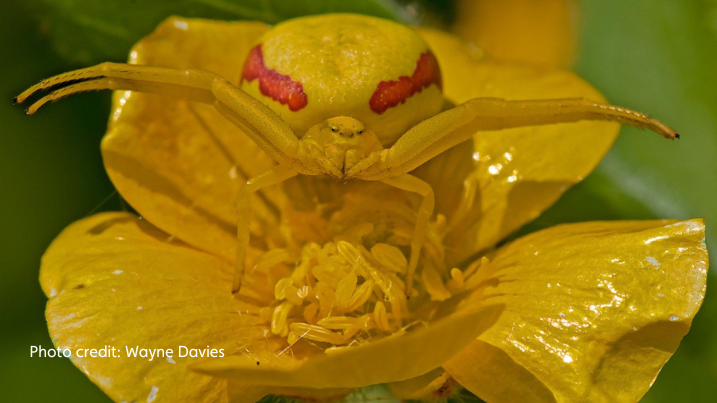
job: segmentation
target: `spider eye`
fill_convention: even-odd
[[[363,132],[363,130],[359,130],[358,133],[360,136]]]
[[[335,133],[339,131],[338,130],[336,127],[331,127],[331,131]]]

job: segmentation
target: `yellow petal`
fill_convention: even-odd
[[[268,393],[265,388],[250,386],[233,387],[233,395],[228,394],[226,381],[198,374],[186,369],[197,358],[180,357],[179,346],[201,350],[216,349],[228,354],[255,340],[264,340],[264,326],[260,325],[254,316],[245,312],[247,307],[233,298],[230,292],[233,268],[223,260],[187,246],[133,215],[124,213],[106,213],[87,218],[68,227],[53,243],[43,257],[40,278],[43,289],[49,299],[46,314],[50,334],[56,346],[71,349],[73,355],[72,362],[113,399],[117,401],[161,401],[224,402],[229,401],[253,402]],[[127,356],[126,348],[173,349],[173,358],[131,358]],[[119,358],[79,358],[76,349],[100,349],[106,346],[118,348]]]
[[[249,178],[268,170],[275,163],[245,135],[210,106],[156,95],[116,91],[113,104],[114,111],[102,147],[105,166],[112,181],[124,198],[144,217],[163,230],[197,247],[233,259],[235,247],[236,198],[239,186]],[[214,21],[184,19],[173,17],[165,21],[151,34],[135,46],[130,57],[130,63],[187,68],[201,68],[215,72],[237,84],[246,54],[257,39],[269,28],[264,23],[242,22],[231,23]],[[275,188],[268,188],[253,200],[253,220],[275,222],[277,196]]]
[[[381,383],[400,381],[419,376],[438,367],[495,322],[503,309],[501,305],[492,305],[479,310],[468,309],[454,313],[425,327],[402,334],[398,333],[378,341],[370,342],[357,346],[341,348],[333,352],[303,359],[296,358],[287,350],[278,355],[268,351],[264,356],[259,353],[236,355],[194,364],[191,368],[200,372],[220,377],[226,377],[253,384],[271,386],[318,388],[356,388]]]
[[[506,308],[498,323],[479,337],[477,341],[447,362],[444,367],[459,383],[488,402],[636,402],[647,391],[661,368],[674,352],[700,306],[704,296],[708,259],[704,243],[703,220],[664,221],[602,222],[559,226],[526,236],[497,250],[487,268],[482,267],[478,273],[484,280],[484,295],[489,302],[506,304]]]
[[[498,59],[508,61],[523,62],[551,67],[567,67],[573,60],[575,48],[575,8],[570,0],[506,0],[498,2],[493,0],[459,0],[456,4],[456,20],[453,30],[464,38],[472,41]]]
[[[583,179],[598,163],[616,138],[619,128],[618,124],[602,122],[581,122],[479,133],[475,135],[472,150],[469,143],[459,146],[437,157],[414,172],[435,188],[437,211],[447,214],[449,225],[445,243],[456,247],[450,250],[448,264],[453,265],[477,252],[493,245],[510,233],[537,216],[556,201],[567,188]],[[421,34],[429,43],[438,58],[444,77],[444,89],[447,98],[457,104],[476,97],[494,97],[510,99],[541,99],[581,97],[603,102],[601,94],[573,73],[566,71],[550,70],[486,61],[468,45],[451,35],[431,30],[420,30]]]

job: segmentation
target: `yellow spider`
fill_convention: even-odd
[[[324,176],[340,181],[359,180],[378,181],[422,196],[412,242],[406,278],[406,293],[410,296],[414,276],[434,206],[434,196],[431,185],[408,173],[451,147],[473,138],[475,132],[586,120],[614,121],[652,130],[669,139],[678,137],[674,130],[641,113],[580,98],[512,101],[493,98],[477,98],[447,109],[441,90],[442,81],[437,61],[424,41],[411,29],[390,21],[359,15],[324,15],[286,21],[269,30],[250,51],[243,66],[237,66],[237,72],[242,73],[240,88],[210,71],[113,63],[107,63],[62,74],[45,80],[23,92],[15,100],[21,103],[40,90],[52,90],[28,108],[27,113],[32,115],[44,104],[82,91],[112,89],[155,93],[213,105],[217,110],[245,133],[277,163],[272,169],[249,180],[240,192],[237,205],[238,218],[250,215],[250,195],[265,187],[278,184],[299,174]],[[240,291],[250,236],[248,219],[238,219],[238,243],[233,292]]]

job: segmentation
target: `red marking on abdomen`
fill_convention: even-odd
[[[275,70],[267,68],[264,62],[261,47],[261,43],[251,50],[245,63],[243,71],[243,78],[250,82],[256,79],[259,79],[259,87],[262,94],[288,106],[291,111],[297,111],[305,107],[308,102],[307,96],[303,91],[303,86],[300,82],[292,80],[290,76],[281,74]]]
[[[416,68],[411,77],[404,76],[400,76],[398,81],[383,81],[379,83],[369,102],[371,109],[378,114],[382,114],[388,109],[405,102],[411,96],[432,84],[436,84],[441,89],[442,83],[440,71],[437,61],[433,54],[429,51],[422,54],[416,64]]]

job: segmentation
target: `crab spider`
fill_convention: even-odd
[[[675,139],[678,133],[658,121],[635,111],[582,99],[523,100],[519,101],[490,98],[476,98],[439,113],[434,106],[432,112],[419,108],[411,120],[393,129],[393,134],[381,129],[371,114],[381,115],[388,109],[398,107],[416,94],[424,98],[440,96],[440,91],[428,91],[440,86],[441,81],[435,60],[420,39],[406,47],[419,57],[408,91],[404,80],[373,82],[367,90],[373,94],[369,102],[372,112],[356,113],[351,108],[323,119],[303,114],[298,123],[290,121],[293,112],[302,111],[311,102],[302,85],[264,65],[262,44],[271,44],[273,34],[283,41],[296,40],[295,32],[308,32],[315,37],[321,29],[330,29],[339,17],[344,28],[358,22],[366,37],[371,33],[367,26],[396,29],[396,24],[367,17],[326,16],[312,18],[327,24],[301,24],[312,19],[299,19],[282,24],[268,32],[247,58],[241,88],[212,72],[196,69],[182,69],[115,63],[107,63],[62,74],[45,80],[23,92],[15,100],[20,103],[41,90],[51,90],[27,109],[27,114],[33,114],[44,104],[76,93],[93,90],[124,90],[153,93],[209,104],[245,133],[277,163],[272,169],[249,180],[240,190],[237,205],[237,217],[248,217],[251,211],[250,195],[265,187],[278,184],[297,175],[318,175],[342,181],[353,180],[379,181],[399,189],[420,194],[422,202],[418,210],[405,279],[407,295],[412,293],[413,279],[434,207],[434,195],[431,186],[409,172],[446,150],[473,137],[476,132],[588,120],[614,121],[641,128],[649,128],[666,138]],[[248,219],[238,219],[236,268],[232,290],[235,294],[241,287],[250,235]],[[292,32],[291,39],[281,35],[282,30]],[[267,77],[274,82],[261,82],[262,77]],[[260,81],[251,88],[252,80]]]

